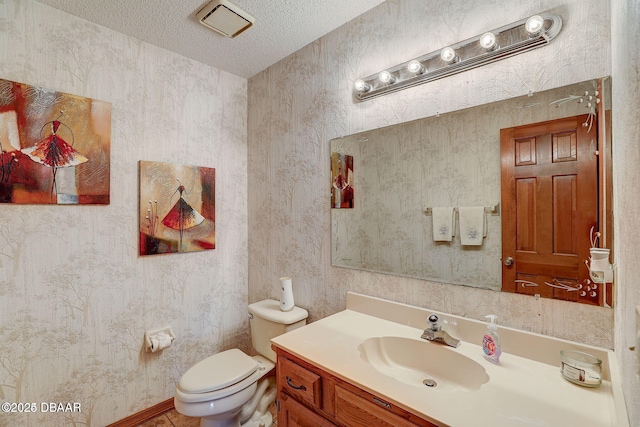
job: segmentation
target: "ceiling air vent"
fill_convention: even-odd
[[[209,28],[227,37],[233,38],[253,25],[255,18],[227,0],[213,0],[197,13],[197,17],[200,23]]]

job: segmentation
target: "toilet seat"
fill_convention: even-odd
[[[261,358],[253,358],[238,349],[231,349],[216,354],[205,359],[193,366],[184,374],[175,390],[175,397],[184,403],[193,403],[219,399],[233,394],[253,385],[265,374],[267,369],[272,367],[266,366]]]

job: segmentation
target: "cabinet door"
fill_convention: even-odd
[[[388,403],[372,395],[370,400],[362,397],[340,386],[335,386],[336,404],[336,420],[341,424],[352,427],[417,427],[418,425],[401,416],[391,412],[392,406]],[[425,421],[424,425],[433,426]]]
[[[310,410],[286,394],[282,393],[280,399],[280,411],[278,417],[278,427],[336,427],[335,425]]]

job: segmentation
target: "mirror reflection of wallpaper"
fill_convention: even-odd
[[[516,98],[364,132],[332,140],[330,149],[354,156],[354,166],[358,172],[353,184],[360,189],[358,202],[352,211],[332,210],[332,265],[496,290],[501,290],[501,216],[486,214],[487,234],[482,246],[470,247],[460,245],[459,220],[457,213],[455,224],[456,232],[452,242],[434,242],[432,232],[432,216],[425,215],[424,207],[494,206],[500,202],[500,129],[588,113],[589,109],[575,101],[550,105],[554,101],[597,90],[597,82],[593,80]]]
[[[471,249],[461,247],[458,232],[452,242],[434,242],[432,238],[432,216],[426,215],[423,208],[441,206],[479,206],[496,204],[500,199],[499,143],[492,143],[491,135],[483,135],[467,125],[468,120],[448,114],[437,119],[416,121],[331,141],[337,149],[353,155],[356,168],[359,172],[355,180],[356,187],[360,189],[358,202],[352,211],[332,211],[332,265],[435,280],[500,289],[500,217],[487,216],[488,234],[481,247]]]

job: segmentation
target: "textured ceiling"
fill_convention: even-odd
[[[301,48],[379,4],[385,0],[232,0],[235,4],[256,18],[254,25],[234,39],[224,37],[198,23],[196,13],[210,1],[206,0],[37,0],[40,2],[98,24],[245,78],[249,78]]]

